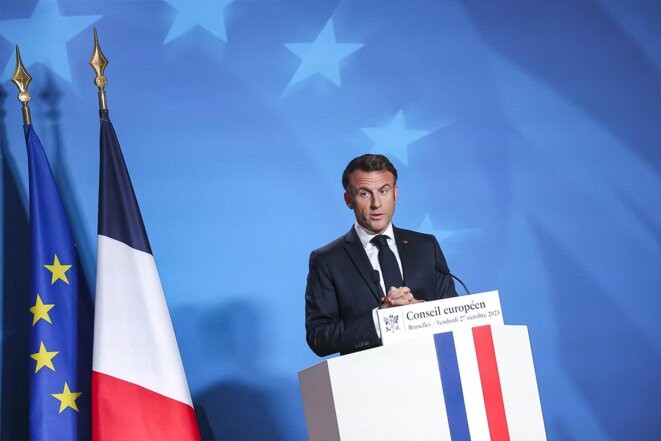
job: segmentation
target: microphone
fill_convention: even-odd
[[[467,287],[462,280],[450,272],[448,268],[441,263],[438,263],[435,268],[444,276],[449,276],[458,281],[463,287],[466,292],[466,294],[470,294],[470,292]]]

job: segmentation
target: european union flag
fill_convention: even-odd
[[[89,298],[85,298],[83,279],[72,235],[48,161],[40,141],[31,125],[24,125],[28,155],[29,173],[31,247],[31,296],[29,312],[32,325],[30,341],[30,433],[33,440],[64,440],[89,439],[91,422],[90,398],[92,317],[89,306]]]

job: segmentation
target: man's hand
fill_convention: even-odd
[[[399,288],[391,287],[388,292],[387,296],[382,299],[380,308],[387,308],[411,304],[422,302],[420,300],[416,300],[408,287],[401,287]]]

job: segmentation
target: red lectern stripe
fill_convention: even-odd
[[[475,346],[478,365],[485,404],[487,418],[491,440],[498,441],[509,441],[509,434],[503,400],[499,375],[491,329],[491,325],[476,327],[472,329]]]

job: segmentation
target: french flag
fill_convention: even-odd
[[[101,110],[100,115],[101,122],[100,139],[101,160],[100,165],[97,278],[96,291],[92,384],[92,437],[96,440],[196,440],[200,437],[193,406],[182,362],[160,280],[142,218],[120,147],[107,110]]]

